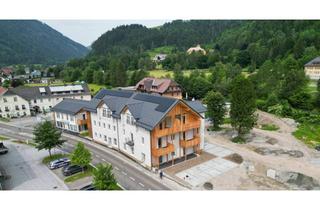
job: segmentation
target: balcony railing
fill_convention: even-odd
[[[86,119],[77,119],[77,123],[78,125],[82,125],[87,124],[87,123]]]
[[[186,131],[193,129],[200,128],[201,124],[201,122],[199,121],[197,122],[187,122],[184,124],[177,124],[173,123],[172,127],[168,128],[158,129],[156,132],[156,136],[160,137],[163,136],[169,135],[173,133],[181,132]]]
[[[166,147],[162,148],[153,148],[152,150],[152,154],[157,157],[159,157],[163,155],[169,154],[173,152],[174,152],[174,145],[170,143],[168,143]]]
[[[184,148],[187,148],[196,146],[200,144],[200,137],[194,137],[193,139],[187,140],[180,140],[180,146]]]

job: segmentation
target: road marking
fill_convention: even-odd
[[[126,175],[128,174],[123,171],[121,171],[122,174]]]
[[[128,177],[133,181],[134,181],[136,180],[132,177]]]
[[[139,182],[139,185],[143,187],[145,186],[143,184]]]
[[[106,162],[108,162],[104,159],[101,160]]]
[[[118,167],[114,167],[115,169],[119,171],[119,168]]]
[[[99,155],[94,155],[98,158],[99,158]]]

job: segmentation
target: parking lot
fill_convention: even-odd
[[[5,174],[9,177],[3,183],[5,191],[6,190],[67,190],[68,188],[56,175],[49,170],[47,166],[43,165],[41,161],[44,157],[48,155],[47,151],[37,151],[34,147],[27,145],[15,143],[9,141],[5,141],[5,145],[9,148],[9,153],[4,155],[0,155],[0,164],[5,171]]]

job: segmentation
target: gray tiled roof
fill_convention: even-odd
[[[62,96],[62,95],[62,94],[57,95],[53,95],[50,89],[50,86],[42,86],[32,87],[20,86],[18,87],[9,89],[8,94],[14,94],[18,95],[23,98],[27,100],[29,100],[41,98],[46,98],[58,96]],[[87,85],[88,84],[82,84],[83,92],[81,93],[76,93],[64,94],[63,96],[78,95],[86,94],[90,94],[90,91]],[[41,94],[39,88],[44,88],[46,92],[45,96]]]
[[[318,57],[317,57],[314,59],[305,64],[305,66],[311,66],[315,65],[319,66],[320,64],[320,56]]]
[[[60,102],[52,108],[52,111],[69,114],[73,115],[79,112],[81,109],[86,110],[92,112],[96,112],[97,105],[98,105],[101,100],[97,99],[92,99],[91,101],[74,99],[70,99],[66,98]]]
[[[199,101],[185,101],[190,107],[199,113],[203,113],[207,111],[207,108]]]
[[[144,93],[138,93],[116,90],[111,90],[101,89],[97,94],[91,101],[87,101],[70,99],[65,99],[57,105],[53,107],[53,110],[70,114],[74,114],[83,109],[93,112],[96,112],[96,108],[100,102],[104,102],[112,112],[112,116],[116,118],[120,118],[120,115],[124,108],[128,108],[128,109],[135,119],[137,125],[142,127],[148,130],[152,130],[166,115],[176,104],[180,102],[184,103],[200,115],[199,113],[203,112],[205,109],[202,104],[198,101],[194,102],[185,102],[185,101],[173,98],[152,95]]]

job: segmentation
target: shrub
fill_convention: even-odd
[[[239,136],[232,138],[232,142],[240,144],[242,144],[246,143],[246,141],[243,137]]]

